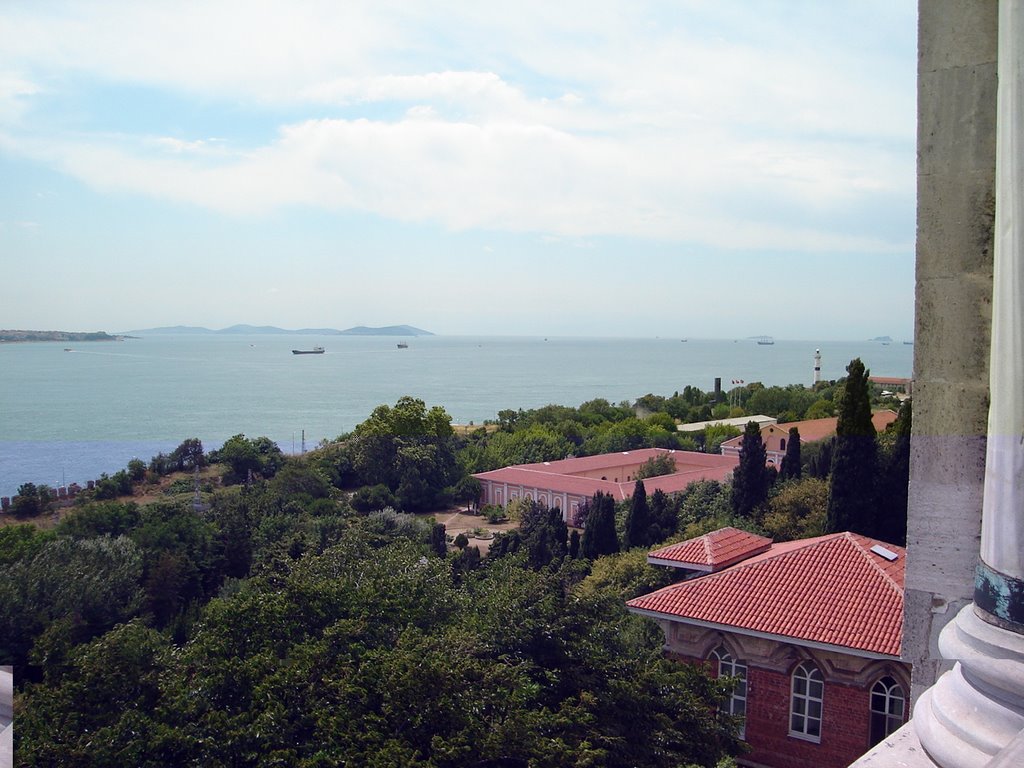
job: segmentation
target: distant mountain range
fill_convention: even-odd
[[[380,327],[357,326],[343,330],[327,328],[309,328],[292,330],[271,326],[256,326],[240,324],[226,328],[214,330],[203,327],[187,326],[175,326],[133,330],[125,333],[135,335],[183,334],[201,335],[205,334],[240,335],[313,335],[328,336],[332,335],[345,336],[429,336],[436,335],[431,332],[408,325],[399,325]]]

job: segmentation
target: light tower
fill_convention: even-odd
[[[817,384],[820,380],[821,360],[821,356],[820,349],[816,349],[814,357],[814,363],[813,384]]]

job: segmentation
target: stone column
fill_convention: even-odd
[[[1024,481],[1024,0],[999,0],[996,154],[995,243],[990,372],[990,402],[987,437],[980,559],[976,570],[974,602],[963,608],[939,636],[939,651],[957,664],[918,700],[913,721],[922,746],[935,763],[944,768],[982,768],[1001,754],[1024,728]]]
[[[1000,0],[998,69],[996,205],[989,413],[980,563],[974,600],[979,607],[1017,631],[1024,629],[1024,3],[1020,0]]]
[[[903,659],[913,665],[912,696],[913,701],[952,665],[941,659],[937,643],[940,630],[973,596],[974,567],[977,561],[983,499],[986,421],[988,412],[990,313],[992,281],[992,232],[994,209],[997,28],[997,0],[924,0],[919,4],[917,241],[913,432],[911,444]]]

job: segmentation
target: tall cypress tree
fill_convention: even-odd
[[[761,438],[760,429],[755,421],[749,421],[746,426],[742,441],[739,462],[733,474],[732,489],[732,502],[734,513],[740,517],[750,517],[754,510],[767,500],[768,482],[766,471],[766,450]]]
[[[779,475],[781,480],[794,479],[800,479],[802,475],[802,468],[801,449],[799,432],[797,427],[793,427],[789,429],[785,455],[782,460]]]
[[[583,556],[592,560],[606,554],[611,554],[619,551],[619,545],[615,528],[615,505],[613,496],[599,492],[592,498],[585,528],[581,541],[581,551]]]
[[[826,528],[829,532],[850,531],[873,537],[878,535],[875,512],[876,498],[877,453],[876,433],[872,422],[868,386],[868,372],[860,359],[856,357],[847,367],[848,374],[840,406],[831,469],[831,477]]]
[[[909,399],[902,403],[898,416],[887,431],[894,436],[892,444],[888,452],[880,458],[877,526],[878,538],[890,543],[904,546],[906,542],[910,452],[910,440],[912,420],[912,405]]]
[[[677,505],[674,500],[669,498],[661,489],[656,489],[648,499],[652,532],[650,544],[658,543],[677,531],[679,522]]]
[[[628,515],[626,520],[625,541],[626,549],[650,545],[650,514],[645,487],[642,480],[637,480],[635,486]]]

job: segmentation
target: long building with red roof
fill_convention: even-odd
[[[753,750],[739,762],[753,766],[842,768],[905,722],[911,672],[901,658],[905,550],[853,533],[838,533],[810,539],[779,543],[730,527],[650,552],[648,562],[680,569],[685,580],[627,602],[629,610],[657,621],[666,636],[666,653],[680,660],[709,665],[713,673],[734,676],[738,683],[726,707],[743,718],[743,735]]]
[[[581,503],[600,491],[620,501],[632,497],[638,469],[652,458],[668,455],[675,461],[675,473],[643,479],[648,494],[660,489],[665,493],[676,493],[684,490],[690,483],[701,480],[728,481],[738,463],[738,457],[656,448],[647,448],[546,462],[516,465],[472,475],[482,483],[481,504],[503,505],[518,498],[526,497],[562,511],[564,520],[570,521]]]

